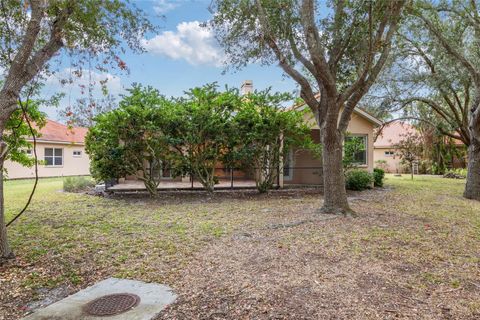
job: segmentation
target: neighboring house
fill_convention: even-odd
[[[41,136],[36,139],[37,144],[36,148],[37,156],[41,162],[38,166],[38,177],[76,176],[81,175],[89,175],[89,158],[85,151],[85,135],[89,129],[78,127],[70,128],[60,123],[48,119],[46,125],[40,129]],[[35,178],[35,172],[34,167],[29,168],[8,160],[5,164],[8,179],[31,178]],[[28,139],[32,144],[32,148],[24,151],[32,157],[34,156],[33,147],[33,139]]]
[[[395,150],[395,145],[405,138],[405,135],[410,132],[414,133],[418,131],[411,125],[407,123],[399,121],[395,121],[383,127],[374,143],[374,155],[375,165],[383,168],[386,172],[393,173],[404,173],[405,169],[400,157]]]
[[[419,133],[417,129],[410,124],[400,121],[395,121],[383,127],[376,139],[374,145],[374,154],[375,166],[383,168],[386,172],[393,173],[406,173],[410,169],[404,164],[402,164],[402,160],[398,154],[398,150],[395,149],[395,145],[402,141],[408,133]],[[452,162],[448,165],[454,168],[465,168],[466,164],[466,158],[461,156],[462,154],[466,154],[466,147],[460,140],[454,139],[452,141],[454,145],[458,150],[459,157],[454,156]],[[449,137],[445,137],[445,143],[449,143],[448,141]]]

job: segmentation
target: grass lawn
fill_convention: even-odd
[[[407,177],[386,176],[386,188],[351,194],[351,205],[358,214],[357,218],[322,219],[315,211],[322,203],[317,190],[273,192],[269,195],[219,193],[212,197],[202,193],[166,194],[154,199],[143,197],[105,198],[59,192],[62,187],[62,179],[46,179],[41,181],[31,206],[21,219],[9,228],[9,237],[18,259],[0,268],[0,319],[16,319],[33,307],[30,303],[50,297],[54,300],[111,276],[167,283],[180,295],[177,303],[168,308],[159,319],[475,319],[480,319],[480,203],[461,198],[464,181],[429,177],[416,177],[413,182]],[[26,201],[32,182],[24,180],[6,182],[7,217],[11,217]]]

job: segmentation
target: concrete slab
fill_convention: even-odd
[[[36,310],[36,311],[22,320],[98,320],[102,319],[115,320],[148,320],[152,319],[157,315],[169,304],[173,303],[177,297],[168,286],[152,283],[148,283],[132,280],[113,278],[109,278],[78,292],[45,308]],[[84,305],[98,297],[115,293],[130,293],[138,295],[141,299],[138,306],[122,314],[113,316],[101,317],[85,315],[82,309]]]

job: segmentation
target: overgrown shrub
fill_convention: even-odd
[[[281,151],[286,155],[292,146],[304,149],[314,145],[309,128],[303,121],[303,112],[284,110],[281,106],[291,99],[290,94],[270,93],[270,89],[249,93],[248,100],[235,89],[218,90],[216,83],[190,89],[182,98],[165,98],[155,89],[148,87],[134,86],[119,103],[119,107],[96,117],[94,126],[90,128],[86,140],[86,151],[91,159],[91,174],[98,182],[127,176],[133,176],[144,182],[146,189],[152,196],[156,195],[164,170],[168,170],[173,178],[190,175],[208,191],[213,193],[215,185],[219,183],[215,168],[220,164],[227,167],[245,169],[258,167],[255,177],[258,190],[264,192],[271,188],[277,180]]]
[[[374,180],[373,175],[366,171],[362,170],[351,170],[346,173],[346,187],[349,191],[350,190],[360,191],[371,188],[372,184]]]
[[[64,178],[63,183],[63,190],[66,192],[79,192],[84,191],[90,188],[95,186],[94,182],[91,178],[87,177],[80,176],[78,177],[68,177]]]
[[[375,168],[373,172],[374,184],[375,187],[382,187],[384,182],[385,172],[384,170],[379,168]]]
[[[465,179],[467,175],[467,169],[460,169],[461,168],[457,169],[449,170],[444,174],[443,178],[461,179]]]

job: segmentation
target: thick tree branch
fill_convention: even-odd
[[[346,15],[344,10],[345,4],[345,0],[341,0],[336,2],[335,15],[334,19],[333,44],[328,63],[330,70],[335,73],[336,68],[338,63],[343,55],[351,40],[354,28],[356,27],[358,17],[354,16],[352,22],[349,27],[348,31],[345,33],[348,35],[344,40],[343,34],[340,32],[342,27],[342,22]]]
[[[69,2],[66,8],[58,15],[57,19],[53,22],[49,40],[43,47],[34,54],[26,66],[26,70],[27,76],[29,81],[43,68],[48,60],[57,52],[63,47],[63,30],[67,22],[69,17],[73,11],[73,7],[72,2]]]
[[[337,93],[335,80],[333,76],[326,60],[325,59],[325,48],[321,45],[321,41],[318,29],[316,25],[314,16],[315,10],[313,0],[305,0],[302,2],[301,13],[301,23],[303,27],[307,48],[318,75],[322,80],[322,84],[327,94],[332,97],[336,97]]]
[[[441,31],[436,28],[431,21],[421,14],[416,15],[422,20],[429,31],[438,39],[440,43],[448,53],[460,62],[468,71],[472,77],[477,88],[480,88],[480,73],[476,69],[474,65],[463,55],[459,51],[454,48],[444,36]]]
[[[374,142],[376,141],[381,134],[384,128],[388,126],[390,124],[397,121],[406,120],[413,120],[421,122],[427,124],[433,128],[439,130],[442,135],[445,135],[450,137],[461,141],[467,146],[469,145],[469,140],[467,139],[461,134],[456,135],[451,132],[447,131],[442,128],[437,126],[435,123],[423,118],[409,116],[405,117],[401,117],[397,118],[384,122],[380,128],[378,129],[374,138]]]
[[[38,1],[32,1],[32,17],[27,28],[25,38],[31,40],[25,40],[10,69],[0,94],[3,99],[1,106],[1,118],[6,120],[18,107],[17,102],[21,89],[39,73],[44,68],[46,63],[51,59],[51,57],[63,47],[62,34],[66,23],[73,10],[73,2],[69,2],[64,10],[62,10],[56,19],[52,24],[49,40],[44,45],[33,54],[33,49],[40,27],[38,24],[38,31],[35,26],[37,22],[32,22],[37,14],[42,16],[43,12]],[[30,27],[31,24],[35,25]]]
[[[397,29],[401,11],[404,5],[404,1],[397,0],[391,3],[390,11],[382,21],[379,26],[376,33],[375,41],[370,53],[367,55],[367,63],[362,74],[340,97],[341,101],[347,101],[344,109],[341,115],[339,123],[339,130],[343,132],[347,129],[353,110],[364,95],[374,83],[386,62],[390,52],[392,39]],[[373,66],[371,66],[372,61],[369,62],[368,59],[373,59],[373,58],[377,52],[374,48],[380,46],[384,46],[380,52],[380,56]],[[388,24],[388,31],[384,30]]]
[[[26,28],[25,33],[24,39],[20,47],[19,47],[17,55],[14,58],[12,62],[12,69],[20,68],[25,64],[26,64],[30,57],[37,41],[37,38],[41,28],[41,24],[44,13],[41,4],[42,0],[32,0],[30,1],[31,16]]]
[[[259,0],[257,0],[256,5],[259,12],[259,16],[260,26],[263,33],[266,41],[268,45],[272,50],[276,56],[282,69],[290,76],[300,85],[301,89],[302,97],[307,105],[311,108],[312,112],[316,113],[319,105],[311,86],[307,78],[306,78],[298,71],[291,65],[287,58],[283,53],[276,43],[274,35],[271,33],[264,8]]]
[[[321,82],[321,80],[318,76],[315,69],[314,65],[301,53],[295,41],[293,34],[289,34],[288,40],[290,44],[292,52],[294,56],[310,73],[317,81],[317,82]]]
[[[438,89],[442,97],[445,101],[454,115],[452,116],[461,128],[467,127],[467,115],[463,113],[463,105],[456,91],[453,87],[451,83],[447,81],[447,86],[449,90],[453,96],[457,105],[449,98],[448,94],[442,87],[443,83],[445,83],[444,79],[439,79],[436,81],[441,81],[442,85],[438,86]],[[424,51],[417,43],[405,36],[401,35],[402,38],[412,45],[415,49],[417,54],[422,58],[429,68],[431,74],[433,78],[438,78],[437,70],[435,64],[428,56]]]

